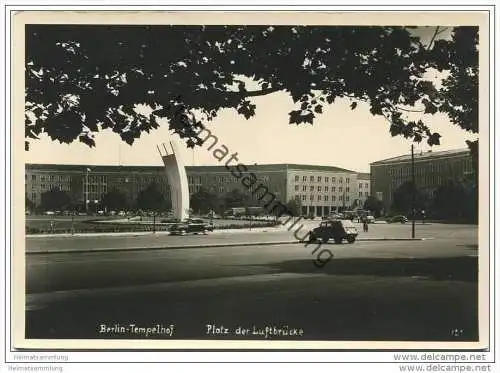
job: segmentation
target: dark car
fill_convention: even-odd
[[[404,224],[408,222],[408,218],[405,216],[401,215],[397,215],[389,218],[387,220],[388,223],[399,223]]]
[[[203,224],[205,223],[204,220],[200,219],[196,219],[192,218],[194,219],[187,219],[186,223],[191,224]]]
[[[214,230],[213,225],[202,222],[203,223],[181,223],[173,224],[169,229],[170,234],[173,235],[200,234],[199,233],[207,234]]]
[[[309,232],[309,241],[315,241],[320,240],[325,244],[329,239],[333,239],[336,244],[340,244],[345,239],[349,243],[354,243],[358,234],[358,232],[351,220],[330,220],[321,222],[320,225]]]

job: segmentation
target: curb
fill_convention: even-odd
[[[298,241],[277,241],[273,242],[261,242],[229,243],[197,245],[180,245],[172,246],[150,247],[111,248],[82,249],[80,250],[50,250],[26,252],[26,255],[51,254],[64,253],[62,254],[71,253],[82,253],[105,252],[109,252],[148,251],[179,249],[208,248],[210,248],[240,246],[252,246],[273,245],[288,244],[301,243]]]
[[[78,233],[72,234],[68,233],[54,234],[30,234],[24,236],[27,238],[52,238],[91,237],[132,237],[143,236],[170,235],[169,231],[158,231],[154,233],[151,231],[146,231],[144,232],[117,232],[95,233]],[[251,229],[241,228],[216,229],[210,234],[231,233],[268,233],[285,231],[287,230],[282,230],[271,227],[256,227]]]
[[[213,244],[181,245],[171,246],[149,247],[111,248],[82,249],[78,250],[50,250],[25,252],[25,255],[61,254],[80,253],[114,252],[146,251],[172,250],[179,249],[210,248],[231,247],[236,246],[240,247],[257,246],[266,246],[290,244],[307,244],[307,241],[290,240],[292,241],[277,241],[257,242],[229,243]],[[434,238],[361,238],[356,241],[420,241],[431,240]],[[333,243],[328,244],[333,246]]]

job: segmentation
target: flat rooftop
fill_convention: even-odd
[[[435,151],[419,152],[415,152],[414,155],[415,160],[420,160],[436,158],[453,156],[458,155],[465,155],[470,153],[469,149],[456,149],[454,150],[450,150],[434,152]],[[371,163],[371,165],[383,164],[388,163],[394,163],[407,161],[411,161],[411,154],[402,155],[381,160]]]

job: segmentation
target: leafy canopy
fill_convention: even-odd
[[[221,109],[229,108],[248,119],[254,115],[257,108],[251,98],[281,91],[288,92],[296,107],[288,114],[290,124],[312,123],[323,111],[324,107],[339,98],[352,99],[351,109],[355,109],[360,101],[368,102],[372,114],[387,117],[392,136],[401,135],[418,142],[426,139],[430,145],[439,144],[440,134],[431,131],[422,121],[405,120],[405,112],[419,106],[426,113],[447,112],[454,124],[477,133],[477,27],[459,27],[454,29],[451,40],[437,40],[425,45],[405,27],[250,26],[28,25],[26,35],[25,137],[30,140],[46,132],[53,140],[68,143],[77,140],[94,147],[94,135],[102,129],[111,129],[130,145],[143,133],[158,128],[162,119],[167,119],[171,130],[186,140],[189,148],[202,143],[197,134],[202,121],[214,119]],[[451,73],[439,91],[432,82],[424,79],[424,74],[431,68]]]

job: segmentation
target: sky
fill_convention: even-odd
[[[314,124],[289,125],[288,120],[288,113],[295,108],[292,100],[286,92],[277,92],[270,95],[254,98],[253,102],[257,105],[256,115],[248,120],[229,109],[221,112],[213,122],[204,123],[232,153],[237,152],[240,162],[247,164],[292,163],[336,166],[360,172],[369,172],[371,162],[391,157],[410,153],[411,142],[400,136],[392,137],[389,131],[389,123],[382,117],[370,115],[368,104],[358,103],[356,110],[351,110],[347,100],[337,100],[334,104],[324,107],[324,113],[316,118]],[[102,165],[162,165],[156,146],[171,141],[177,142],[181,157],[186,165],[218,165],[218,161],[204,146],[191,150],[186,147],[184,141],[171,134],[166,123],[149,134],[145,133],[131,146],[121,141],[119,136],[107,130],[96,135],[96,147],[90,148],[82,143],[60,144],[45,136],[31,142],[29,151],[25,153],[25,162],[30,163],[44,163]],[[418,113],[409,119],[422,119],[431,129],[442,134],[441,145],[432,147],[433,151],[466,148],[465,140],[477,137],[451,124],[445,114],[425,115]],[[416,32],[425,39],[434,28],[422,28]],[[430,150],[424,141],[420,144],[416,144],[416,152]]]

